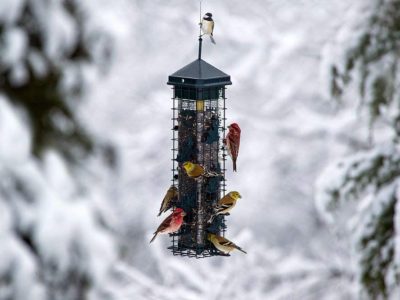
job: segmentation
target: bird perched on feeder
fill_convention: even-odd
[[[216,234],[209,233],[208,235],[208,239],[217,249],[226,254],[228,254],[232,251],[236,249],[246,254],[248,253],[232,242],[225,238],[224,237],[215,235]]]
[[[235,191],[231,191],[226,195],[217,202],[219,203],[215,206],[214,210],[214,214],[213,214],[208,222],[211,223],[213,220],[217,215],[221,215],[228,214],[233,208],[235,206],[238,199],[242,198],[239,192]]]
[[[210,171],[205,170],[205,169],[202,165],[186,161],[182,165],[186,173],[190,178],[197,179],[201,178],[202,176],[207,177],[216,177],[222,175],[216,172]]]
[[[161,204],[158,216],[159,216],[164,212],[165,212],[172,207],[172,202],[178,195],[178,190],[175,186],[171,185],[171,187],[170,187],[165,195]]]
[[[178,208],[173,212],[162,222],[154,233],[154,235],[150,241],[150,244],[156,238],[159,233],[163,234],[172,233],[178,231],[183,223],[183,218],[186,214],[184,210],[180,208]]]
[[[235,191],[231,191],[233,192],[230,192],[222,198],[219,201],[216,207],[215,206],[216,215],[221,214],[225,214],[230,212],[236,204],[237,200],[241,198],[242,198],[239,192]]]
[[[183,163],[183,167],[186,172],[186,173],[190,178],[194,178],[195,179],[200,177],[204,175],[205,174],[205,170],[204,167],[199,164],[192,163],[192,162],[187,161]]]
[[[202,22],[201,23],[201,27],[203,34],[208,35],[209,35],[212,43],[215,44],[216,44],[214,38],[213,39],[214,22],[212,18],[212,14],[210,13],[206,13],[203,18]]]
[[[237,171],[236,164],[237,159],[239,151],[240,141],[241,130],[238,124],[237,123],[233,123],[227,127],[229,131],[224,142],[227,148],[228,152],[232,159],[233,165],[233,171]]]

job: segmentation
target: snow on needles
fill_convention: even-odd
[[[68,64],[73,56],[83,51],[104,71],[104,66],[108,65],[111,54],[112,37],[116,32],[121,31],[121,26],[116,18],[112,16],[106,9],[101,9],[101,5],[105,5],[105,1],[96,1],[92,0],[81,3],[83,1],[71,1],[72,4],[62,0],[28,0],[24,1],[0,1],[0,22],[5,24],[3,38],[0,42],[2,49],[0,60],[3,67],[11,71],[10,81],[16,86],[26,83],[31,69],[38,75],[43,76],[47,71],[46,64],[65,69],[62,73],[72,70],[77,80],[82,80],[80,72],[86,72],[85,68],[72,68]],[[104,24],[115,24],[117,29],[114,28]],[[42,48],[44,52],[39,52],[37,48]],[[30,29],[23,32],[24,26]],[[83,67],[88,67],[84,64],[78,64]]]
[[[327,219],[327,221],[333,221],[332,217],[330,213],[344,202],[355,199],[370,192],[376,191],[389,178],[394,174],[398,173],[398,167],[400,164],[400,153],[398,147],[393,144],[389,143],[375,148],[365,153],[359,153],[339,162],[331,164],[320,176],[317,185],[316,203],[319,210]]]
[[[26,159],[29,154],[31,145],[29,132],[22,116],[22,111],[19,111],[7,103],[5,98],[0,95],[0,161],[17,162]]]
[[[41,160],[32,154],[33,124],[37,120],[28,115],[27,102],[32,99],[40,105],[41,98],[29,90],[28,94],[18,94],[20,98],[13,100],[13,91],[30,84],[33,76],[36,81],[52,72],[61,76],[73,69],[75,79],[84,85],[85,76],[97,66],[79,59],[75,61],[71,58],[81,38],[80,29],[89,40],[85,50],[99,61],[101,56],[107,54],[111,43],[108,39],[95,38],[107,27],[90,21],[90,16],[98,16],[102,10],[95,6],[99,1],[92,1],[93,12],[86,10],[87,6],[80,5],[77,12],[67,9],[68,5],[78,7],[78,0],[74,5],[60,0],[29,0],[25,1],[0,1],[0,23],[2,31],[0,63],[3,68],[4,80],[9,86],[0,97],[0,299],[31,300],[82,299],[83,292],[86,299],[111,299],[108,291],[110,271],[117,258],[117,241],[112,235],[104,216],[107,198],[102,193],[101,187],[92,185],[97,179],[93,174],[104,166],[89,164],[87,170],[74,173],[69,162],[55,150],[44,149]],[[68,101],[64,99],[51,98],[55,101]],[[56,120],[58,125],[68,126]]]
[[[354,202],[355,209],[350,209],[348,213],[352,215],[348,222],[356,257],[358,264],[356,275],[362,287],[359,292],[366,297],[377,295],[377,290],[393,294],[394,289],[398,286],[397,275],[399,263],[399,248],[400,250],[398,216],[399,212],[398,195],[400,180],[400,153],[399,148],[396,144],[388,143],[377,146],[371,150],[354,155],[338,163],[332,165],[322,174],[318,183],[317,206],[327,221],[332,223],[338,220],[334,214],[340,207],[350,207],[345,204],[350,201]],[[379,281],[383,282],[383,286],[378,286]]]
[[[75,189],[72,181],[69,182],[61,179],[70,177],[62,159],[54,153],[50,154],[49,162],[58,167],[44,169],[27,154],[29,150],[29,143],[25,142],[25,147],[13,147],[7,136],[29,137],[27,130],[21,126],[21,119],[12,107],[2,100],[0,104],[2,117],[8,123],[0,122],[0,132],[7,132],[2,136],[2,141],[6,141],[7,148],[2,149],[0,159],[0,175],[3,179],[0,183],[0,230],[1,248],[0,277],[9,276],[18,276],[13,283],[21,286],[12,294],[15,299],[36,299],[31,294],[37,287],[38,291],[42,289],[40,281],[36,273],[41,275],[46,284],[61,285],[72,275],[87,278],[96,288],[101,289],[112,265],[116,258],[116,251],[112,237],[99,222],[91,203],[91,194],[87,193],[83,196]],[[17,162],[7,158],[12,156],[16,149],[24,148]],[[68,194],[59,190],[61,181]],[[25,244],[19,241],[21,237],[29,237]],[[7,293],[4,289],[0,289],[0,293]],[[46,178],[55,178],[51,182]],[[32,252],[38,256],[33,257]],[[39,295],[37,299],[43,299]],[[6,123],[8,127],[4,128]]]

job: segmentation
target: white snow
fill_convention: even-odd
[[[26,159],[29,155],[31,144],[30,137],[26,121],[23,117],[23,113],[15,107],[12,107],[4,97],[0,95],[0,164],[4,161],[11,163],[17,163]]]
[[[52,150],[45,152],[41,163],[31,153],[31,129],[22,109],[13,106],[11,99],[0,96],[0,244],[0,256],[9,258],[0,262],[0,278],[11,269],[7,262],[20,261],[15,283],[25,282],[26,286],[18,288],[18,299],[43,299],[46,288],[37,273],[48,282],[64,282],[72,268],[79,276],[88,276],[93,285],[89,293],[89,299],[181,300],[304,299],[355,299],[354,266],[346,239],[337,239],[321,220],[319,212],[332,222],[337,220],[332,208],[341,204],[329,193],[345,185],[344,176],[355,176],[369,168],[371,164],[362,162],[378,155],[391,156],[396,151],[385,147],[329,167],[315,187],[314,181],[329,162],[363,146],[365,131],[359,123],[366,116],[353,114],[354,103],[346,103],[342,111],[329,101],[327,75],[330,65],[346,55],[338,52],[343,43],[348,43],[361,28],[358,9],[372,1],[325,1],[303,0],[243,2],[238,0],[205,2],[203,9],[212,11],[216,21],[215,34],[216,46],[204,41],[203,58],[232,76],[233,85],[227,89],[228,122],[238,121],[243,133],[237,173],[227,171],[229,189],[239,190],[244,197],[227,221],[227,236],[246,250],[249,254],[233,253],[231,257],[193,260],[173,256],[167,249],[169,238],[161,237],[149,246],[149,237],[160,221],[156,214],[162,196],[170,183],[171,89],[165,84],[167,76],[197,57],[198,1],[104,1],[73,1],[82,15],[83,29],[80,33],[88,43],[94,64],[65,62],[78,40],[78,23],[62,8],[65,0],[29,1],[35,8],[34,13],[40,17],[41,32],[45,37],[45,54],[27,46],[26,39],[14,23],[24,1],[1,1],[0,6],[0,22],[7,19],[12,35],[6,46],[15,49],[5,56],[15,75],[15,85],[28,81],[24,57],[37,75],[46,76],[51,63],[63,70],[62,90],[68,95],[82,83],[88,100],[81,107],[72,95],[67,104],[79,112],[79,118],[95,137],[114,143],[118,157],[116,170],[107,170],[102,159],[94,155],[74,166]],[[54,115],[52,119],[63,132],[73,132],[73,126]],[[25,232],[32,232],[36,255],[19,235]],[[346,186],[339,199],[350,200],[353,186]],[[363,212],[372,206],[366,196],[358,209]],[[0,299],[13,293],[8,286],[3,289],[0,285]],[[390,162],[379,172],[382,177],[390,168]],[[317,211],[313,202],[314,190],[318,193]],[[360,162],[357,167],[350,167],[355,162]],[[97,34],[106,30],[106,36]]]
[[[165,84],[168,75],[196,58],[197,50],[197,3],[175,1],[168,3],[134,1],[124,6],[120,16],[128,20],[129,33],[118,40],[121,46],[117,51],[115,64],[108,79],[100,83],[82,113],[84,119],[93,118],[92,129],[100,134],[108,133],[119,149],[121,166],[118,187],[120,197],[115,201],[125,239],[129,240],[129,262],[133,265],[132,294],[138,299],[181,299],[290,299],[300,295],[305,299],[320,299],[330,293],[333,299],[351,299],[354,288],[349,270],[336,278],[329,274],[334,261],[325,258],[337,256],[343,266],[348,266],[346,255],[336,255],[339,247],[321,223],[312,200],[314,181],[322,167],[333,157],[346,153],[350,143],[344,133],[356,127],[357,116],[353,113],[335,112],[333,105],[327,103],[319,72],[322,51],[328,39],[335,34],[340,23],[340,17],[348,6],[347,1],[331,2],[301,1],[253,1],[251,5],[241,1],[206,3],[204,10],[212,10],[216,24],[215,31],[216,47],[204,41],[203,58],[232,76],[233,85],[227,89],[228,122],[238,121],[243,131],[237,175],[228,171],[229,188],[239,190],[244,196],[238,208],[228,219],[228,237],[243,247],[250,254],[233,253],[231,258],[194,261],[172,257],[166,248],[169,244],[168,238],[156,240],[148,249],[147,244],[151,233],[161,220],[154,217],[160,200],[170,182],[170,161],[171,91]],[[237,274],[225,293],[221,293],[229,274]],[[237,232],[251,232],[251,237],[241,244]],[[326,286],[332,287],[329,293]]]
[[[12,66],[16,64],[19,64],[26,54],[27,48],[27,38],[26,34],[22,29],[18,28],[11,28],[6,30],[4,34],[4,45],[2,56],[2,61],[6,67]]]
[[[20,16],[22,8],[26,2],[26,0],[2,0],[0,3],[0,21],[5,23],[8,24],[15,22],[16,19]]]

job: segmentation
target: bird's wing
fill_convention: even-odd
[[[164,197],[161,204],[159,211],[159,215],[157,216],[161,215],[161,213],[165,211],[165,207],[167,206],[167,202],[169,202],[170,196],[169,198],[170,194],[170,192],[168,189],[168,191]]]
[[[173,218],[173,214],[172,214],[166,218],[159,226],[155,232],[155,233],[162,232],[170,226]]]
[[[218,205],[222,205],[231,204],[235,202],[235,200],[228,195],[225,196],[221,199],[220,200],[218,204]]]
[[[229,202],[231,203],[226,203],[218,205],[217,207],[217,211],[222,211],[233,206],[236,203],[232,202]]]
[[[237,157],[238,156],[240,141],[240,136],[236,136],[232,134],[228,134],[227,137],[228,150],[230,151],[230,155],[233,157]]]
[[[158,217],[161,213],[166,211],[171,207],[171,203],[173,199],[177,196],[177,191],[176,187],[172,186],[173,187],[170,187],[165,196],[161,204]]]
[[[221,246],[230,247],[234,248],[246,254],[248,253],[241,248],[232,242],[223,237],[219,236],[216,236],[216,237],[218,241]]]
[[[221,236],[215,236],[215,238],[218,242],[221,245],[226,246],[230,244],[232,244],[232,242],[231,242],[227,239]]]
[[[199,165],[201,173],[202,173],[202,176],[205,172],[205,168],[203,166]]]
[[[226,204],[219,206],[217,206],[215,210],[215,214],[227,213],[230,209],[231,210],[234,206],[233,202],[232,204]]]
[[[192,173],[192,176],[196,177],[204,175],[205,171],[205,169],[200,165],[196,165],[195,168]]]

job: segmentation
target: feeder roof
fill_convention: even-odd
[[[197,59],[169,76],[168,85],[180,86],[195,87],[195,88],[208,87],[231,85],[230,76],[201,59]]]

